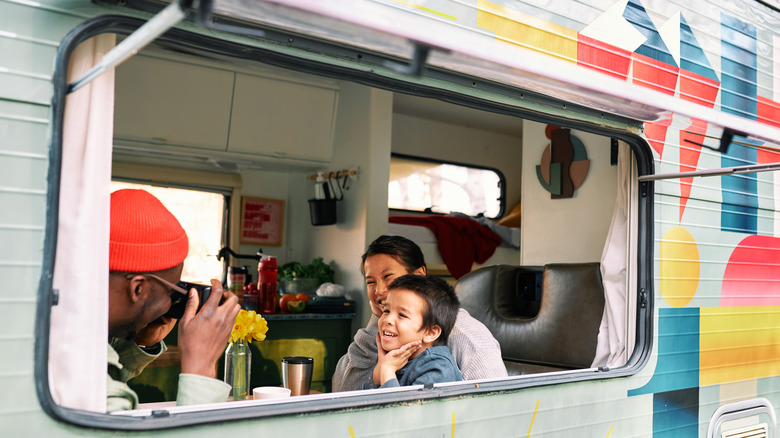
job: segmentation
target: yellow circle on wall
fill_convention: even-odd
[[[691,301],[697,289],[700,278],[700,259],[697,245],[693,237],[688,230],[682,227],[675,227],[667,231],[660,242],[659,259],[659,290],[661,295],[668,304],[673,307],[684,307]]]

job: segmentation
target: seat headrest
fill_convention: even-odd
[[[485,267],[471,272],[458,281],[455,288],[463,307],[474,317],[484,323],[499,342],[505,359],[569,368],[588,368],[595,354],[598,334],[604,306],[604,298],[599,263],[578,263],[574,264],[551,264],[541,267],[498,265]],[[532,317],[524,316],[518,305],[521,292],[535,286],[527,283],[536,280],[538,272],[542,269],[541,306],[537,315]]]

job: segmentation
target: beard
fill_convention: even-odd
[[[149,323],[144,323],[143,318],[146,313],[148,313],[148,309],[150,305],[150,300],[147,300],[142,306],[140,310],[130,319],[113,327],[110,336],[114,338],[124,339],[130,341],[135,341],[138,335],[138,331],[146,327]],[[161,321],[162,315],[157,318]]]

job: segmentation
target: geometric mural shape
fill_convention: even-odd
[[[694,34],[684,17],[681,14],[680,19],[680,68],[711,80],[709,81],[720,82],[716,74]]]
[[[496,39],[549,55],[568,62],[576,62],[577,56],[577,34],[574,30],[498,4],[487,1],[480,1],[477,10],[477,27],[494,32]]]
[[[682,227],[673,227],[665,233],[659,245],[659,270],[658,275],[659,291],[665,302],[672,307],[684,307],[691,301],[697,290],[700,279],[700,259],[697,244],[689,231]]]
[[[780,306],[780,238],[769,236],[753,235],[745,238],[736,246],[732,252],[723,275],[721,290],[721,306]]]
[[[700,309],[700,370],[699,385],[704,386],[780,375],[780,307],[761,306],[763,307],[720,307]]]
[[[640,0],[630,0],[627,5],[623,15],[626,20],[634,25],[634,27],[647,39],[644,43],[634,51],[636,53],[661,62],[670,66],[677,67],[676,63],[659,32],[650,18]]]
[[[625,80],[628,78],[628,74],[631,61],[631,52],[587,36],[580,33],[578,37],[577,61],[579,65]]]
[[[653,394],[653,438],[661,438],[694,437],[698,435],[699,388],[689,388],[679,390]]]
[[[649,382],[642,387],[628,391],[628,396],[667,392],[690,388],[695,388],[699,386],[699,308],[660,308],[658,322],[658,357],[654,373]]]

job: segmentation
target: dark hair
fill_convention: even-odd
[[[388,290],[407,290],[417,294],[424,299],[426,305],[423,314],[423,320],[421,329],[430,329],[437,324],[441,329],[441,334],[433,345],[447,345],[449,335],[456,321],[460,306],[459,300],[452,286],[440,277],[412,275],[406,275],[397,278],[388,286]]]
[[[362,273],[365,274],[364,266],[367,258],[374,255],[381,254],[389,255],[394,258],[405,267],[408,273],[410,273],[426,265],[422,251],[416,243],[404,237],[400,236],[381,235],[370,244],[362,257],[360,268]]]

